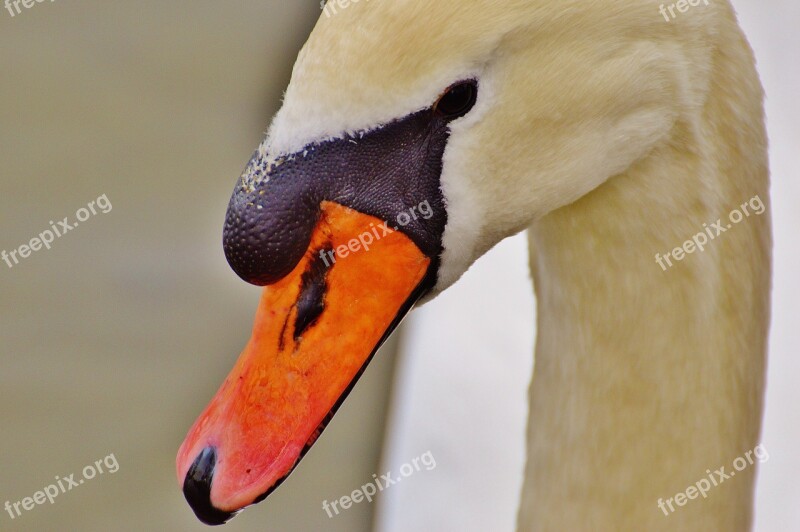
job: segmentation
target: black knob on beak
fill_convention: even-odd
[[[245,281],[259,286],[278,282],[292,271],[305,254],[325,201],[333,202],[386,222],[391,227],[402,230],[427,257],[438,257],[442,251],[441,241],[447,218],[440,182],[443,155],[449,136],[448,120],[445,114],[423,110],[367,133],[348,135],[309,146],[293,154],[270,159],[259,150],[253,156],[236,186],[228,207],[223,238],[225,254],[232,269]],[[445,102],[449,111],[458,112],[465,96],[472,97],[475,92],[467,92]]]
[[[262,286],[276,282],[290,273],[305,253],[319,212],[319,202],[309,198],[308,191],[296,182],[287,182],[286,174],[277,172],[270,178],[270,185],[250,190],[240,182],[233,194],[228,208],[223,235],[223,245],[226,257],[231,267],[241,278],[249,283]],[[290,162],[287,167],[293,166]]]

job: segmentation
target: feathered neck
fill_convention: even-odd
[[[519,517],[519,530],[749,530],[756,465],[749,466],[700,497],[678,505],[674,497],[721,467],[730,473],[733,460],[756,448],[760,432],[770,288],[770,235],[767,162],[760,87],[748,45],[733,24],[722,30],[706,103],[677,123],[671,137],[625,173],[615,177],[584,198],[545,217],[530,228],[531,264],[539,307],[534,377],[530,393],[527,467]],[[721,218],[725,232],[665,270],[655,260],[710,227]],[[728,229],[729,213],[758,195],[767,212],[750,215]],[[658,503],[671,498],[674,511],[663,512]]]

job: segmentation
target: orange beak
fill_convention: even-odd
[[[428,286],[429,259],[404,233],[386,228],[378,219],[331,202],[324,202],[306,253],[290,274],[264,289],[251,338],[227,379],[189,432],[177,456],[177,475],[185,496],[199,518],[208,524],[222,524],[246,506],[262,500],[284,480],[319,436],[380,345]]]

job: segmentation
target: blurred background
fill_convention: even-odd
[[[0,261],[0,503],[20,501],[55,481],[113,453],[120,467],[14,519],[0,508],[0,530],[204,530],[184,501],[174,474],[174,456],[188,429],[223,380],[247,340],[260,291],[241,282],[227,267],[221,248],[222,223],[231,189],[278,107],[296,55],[321,11],[316,1],[265,0],[221,3],[208,0],[114,2],[59,0],[37,4],[14,17],[0,10],[0,250],[12,250],[104,194],[112,206],[12,268]],[[527,385],[531,367],[534,311],[527,271],[524,238],[509,239],[480,261],[453,289],[415,313],[380,352],[329,428],[290,478],[269,500],[233,519],[227,530],[512,530],[522,469]],[[800,219],[797,172],[800,112],[797,54],[800,7],[791,0],[734,1],[757,54],[769,98],[776,250],[775,301],[764,443],[771,457],[760,469],[756,531],[800,530],[800,453],[798,332],[800,251],[796,232]],[[376,504],[358,504],[330,520],[321,505],[430,450],[437,466],[385,492]]]

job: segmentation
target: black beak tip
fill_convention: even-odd
[[[199,520],[208,525],[215,526],[224,524],[236,515],[235,513],[222,511],[214,507],[211,501],[211,489],[216,461],[216,450],[212,447],[206,447],[198,456],[189,469],[185,478],[183,488],[184,496]]]

